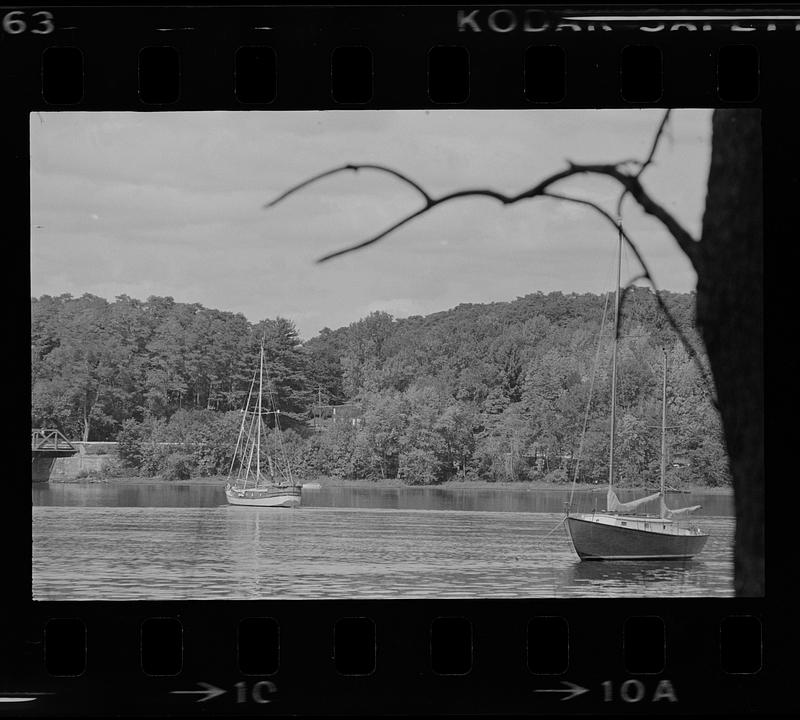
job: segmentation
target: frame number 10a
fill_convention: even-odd
[[[660,680],[655,685],[632,678],[620,682],[609,680],[602,681],[599,688],[602,693],[603,702],[617,702],[621,701],[625,703],[654,702],[664,701],[669,702],[677,702],[678,698],[671,680],[665,679]],[[592,690],[588,687],[582,686],[574,682],[563,680],[560,687],[538,688],[532,691],[542,697],[557,698],[562,701],[569,701],[582,696],[591,696]]]
[[[676,703],[678,699],[673,686],[669,680],[663,679],[651,690],[641,681],[637,679],[629,679],[624,681],[616,687],[614,681],[608,680],[601,682],[604,703],[619,700],[628,703],[636,703],[648,700],[652,702],[665,701]]]

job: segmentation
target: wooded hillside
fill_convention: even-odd
[[[606,480],[610,383],[611,307],[596,356],[606,297],[589,294],[535,293],[512,301],[483,305],[467,304],[428,316],[397,319],[378,311],[347,327],[324,331],[302,343],[293,322],[281,317],[250,324],[244,316],[155,296],[143,301],[120,295],[113,303],[92,295],[33,298],[32,303],[32,426],[55,426],[72,438],[121,441],[121,455],[130,468],[149,475],[179,465],[184,473],[227,473],[241,409],[257,365],[259,340],[264,336],[268,372],[282,413],[286,439],[300,476],[329,475],[358,478],[400,477],[409,484],[436,483],[455,477],[491,480],[572,480],[594,368],[598,367],[580,466],[582,481]],[[719,420],[702,377],[646,288],[635,288],[623,305],[619,355],[619,472],[621,485],[657,478],[659,469],[662,347],[668,351],[669,485],[721,485],[729,482]],[[661,297],[694,347],[701,348],[694,322],[694,295],[665,292]],[[154,440],[183,444],[177,459],[155,450]],[[334,423],[331,406],[340,406]]]

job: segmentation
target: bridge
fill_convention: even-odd
[[[56,458],[72,457],[79,452],[57,429],[34,428],[31,432],[32,470],[32,482],[48,482]]]
[[[31,448],[33,456],[66,457],[76,454],[78,451],[57,429],[47,429],[37,428],[31,430]]]

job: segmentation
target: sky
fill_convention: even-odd
[[[415,180],[433,195],[478,186],[515,194],[571,162],[604,163],[646,157],[663,110],[484,110],[204,112],[160,113],[106,112],[31,113],[31,295],[92,294],[111,299],[123,294],[143,300],[152,294],[243,314],[252,322],[280,316],[293,320],[303,338],[348,324],[380,309],[398,317],[429,314],[465,303],[504,301],[536,292],[603,292],[612,287],[617,237],[613,227],[591,208],[542,198],[506,206],[487,198],[460,199],[433,209],[371,247],[319,264],[318,257],[374,235],[420,207],[420,196],[397,179],[372,171],[341,173],[315,183],[268,210],[262,206],[292,185],[344,163],[385,164]],[[653,164],[643,177],[643,186],[695,236],[699,237],[710,156],[711,110],[674,110]],[[628,199],[622,217],[660,288],[683,292],[695,289],[696,275],[670,235]],[[572,177],[551,190],[594,200],[614,214],[620,187],[610,178]],[[624,257],[623,283],[640,272],[633,257]]]

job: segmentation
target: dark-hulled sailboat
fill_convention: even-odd
[[[619,328],[620,281],[622,239],[622,231],[620,224],[617,270],[616,298],[612,355],[611,432],[608,488],[606,510],[587,513],[567,513],[566,524],[573,547],[580,560],[662,560],[691,558],[702,550],[709,536],[697,527],[680,522],[679,518],[699,508],[699,505],[672,510],[665,504],[666,442],[666,353],[664,359],[662,406],[661,486],[659,492],[628,502],[621,502],[614,491],[614,456],[616,424],[617,347]],[[639,507],[659,499],[660,507],[659,515],[648,515],[635,512]]]

